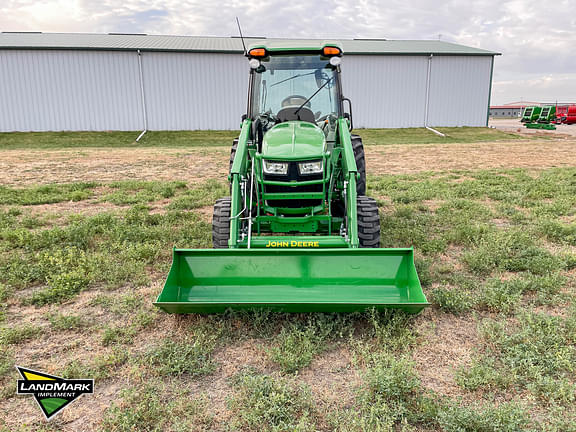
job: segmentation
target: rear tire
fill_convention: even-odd
[[[230,235],[230,229],[231,197],[227,197],[216,200],[214,207],[212,223],[212,229],[213,249],[223,249],[228,248],[228,242]]]
[[[360,248],[380,248],[380,222],[378,208],[376,201],[372,198],[358,195],[357,200],[357,207],[358,229],[359,244]]]
[[[362,140],[360,136],[356,135],[351,135],[351,141],[358,173],[360,174],[359,178],[357,179],[356,188],[358,195],[366,195],[366,168],[365,155]]]

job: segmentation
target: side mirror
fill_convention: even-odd
[[[343,97],[342,100],[343,102],[347,102],[348,104],[348,111],[350,112],[345,112],[343,113],[343,117],[347,119],[349,123],[349,130],[351,131],[353,128],[352,107],[350,99]]]

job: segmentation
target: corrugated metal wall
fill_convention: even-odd
[[[489,102],[491,66],[492,57],[468,57],[434,56],[432,59],[429,106],[429,116],[428,120],[429,126],[486,126]]]
[[[389,128],[422,127],[425,116],[426,85],[427,67],[427,57],[421,56],[352,56],[342,58],[342,80],[343,94],[351,99],[353,106],[353,115],[354,127],[361,128]]]
[[[143,130],[144,124],[137,52],[110,51],[4,50],[0,50],[0,131],[97,130]],[[248,81],[248,70],[245,58],[239,55],[187,53],[144,52],[141,57],[148,126],[149,130],[238,129],[241,115],[245,112]],[[428,60],[427,56],[376,56],[354,55],[343,58],[343,93],[353,101],[355,128],[422,127],[425,119]],[[429,126],[482,126],[486,124],[492,56],[434,56],[431,65]]]
[[[134,52],[62,51],[41,51],[0,50],[0,131],[98,130],[140,130],[143,124],[137,58]]]
[[[161,53],[142,53],[145,94],[148,117],[148,129],[153,130],[229,129],[239,129],[242,114],[246,112],[249,71],[246,60],[242,55]]]

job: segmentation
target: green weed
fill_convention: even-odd
[[[5,347],[0,348],[0,378],[8,374],[14,370],[14,366],[15,362],[14,357],[14,353],[10,350]]]
[[[567,281],[567,278],[559,273],[555,273],[546,275],[533,275],[528,273],[520,277],[516,277],[508,280],[492,279],[488,280],[480,292],[478,303],[480,307],[496,312],[511,313],[517,309],[521,302],[523,294],[530,292],[538,294],[538,302],[543,303],[547,302],[555,295],[559,293],[561,289]]]
[[[485,327],[484,332],[489,342],[498,347],[501,353],[501,361],[511,370],[529,378],[533,374],[548,376],[558,376],[564,372],[570,372],[574,370],[574,362],[576,358],[576,351],[574,345],[574,335],[569,327],[570,321],[540,313],[533,313],[521,315],[518,328],[512,332],[505,331],[500,323]]]
[[[124,345],[133,343],[134,339],[138,334],[138,329],[134,326],[130,326],[121,325],[117,326],[105,326],[102,336],[102,344],[105,346],[113,345],[117,344]]]
[[[481,388],[490,390],[499,389],[504,389],[510,387],[516,380],[514,373],[509,370],[503,371],[496,363],[496,359],[489,357],[481,357],[473,360],[471,365],[462,367],[457,371],[456,380],[459,386],[467,390],[474,391]]]
[[[334,314],[315,314],[308,316],[304,319],[293,319],[289,315],[279,323],[282,324],[279,334],[272,337],[273,347],[266,349],[272,361],[278,364],[284,373],[293,373],[309,365],[315,356],[328,348],[329,341],[348,339],[355,331],[354,324],[357,317]]]
[[[236,376],[233,383],[236,393],[230,400],[229,406],[234,414],[233,425],[233,430],[270,432],[283,431],[296,431],[300,432],[316,430],[315,423],[316,411],[308,388],[291,380],[246,372]]]
[[[168,198],[174,197],[178,190],[186,189],[186,183],[181,181],[162,182],[158,181],[140,181],[132,180],[128,181],[114,182],[108,185],[113,191],[101,197],[101,201],[109,202],[118,205],[126,205],[141,204]]]
[[[156,374],[164,375],[179,376],[185,374],[194,377],[205,375],[212,373],[215,368],[215,364],[212,358],[213,352],[216,346],[216,339],[211,335],[200,333],[193,337],[189,337],[181,341],[175,341],[167,338],[149,352],[146,357],[147,361],[154,366]]]
[[[574,412],[572,407],[567,408],[563,406],[553,406],[548,410],[546,422],[542,428],[542,432],[576,432],[576,412]]]
[[[40,327],[32,325],[23,325],[21,326],[15,326],[7,327],[9,326],[0,327],[0,346],[9,345],[20,344],[35,338],[39,336],[44,330]]]
[[[369,359],[368,368],[364,378],[364,384],[359,391],[356,402],[353,407],[338,410],[332,413],[330,417],[334,430],[350,432],[371,431],[391,431],[398,427],[408,427],[423,424],[434,424],[438,407],[438,403],[426,395],[413,368],[415,364],[407,358],[387,353],[378,352],[373,354]]]
[[[96,356],[87,363],[79,360],[74,360],[68,363],[62,372],[63,376],[70,379],[82,379],[89,378],[97,380],[107,379],[115,375],[119,367],[128,362],[130,358],[129,353],[123,348],[116,348],[110,353]]]
[[[112,312],[124,317],[128,316],[130,317],[130,321],[117,326],[107,325],[104,328],[102,336],[102,343],[104,346],[113,345],[121,345],[133,343],[135,337],[139,334],[154,321],[156,312],[147,310],[140,308],[135,308],[119,314],[118,303],[113,303],[111,310]]]
[[[189,210],[207,206],[212,206],[216,200],[229,194],[228,186],[222,182],[217,181],[213,179],[209,179],[205,183],[187,191],[183,194],[173,200],[170,204],[168,208],[176,210]]]
[[[447,312],[455,314],[460,314],[468,311],[476,305],[477,300],[476,296],[473,292],[457,288],[438,287],[433,290],[431,298],[432,302],[438,305],[439,308]]]
[[[2,322],[5,318],[7,306],[6,305],[8,299],[11,295],[11,293],[6,285],[0,283],[0,322]]]
[[[154,382],[125,390],[122,394],[123,400],[115,403],[106,412],[101,428],[102,431],[127,432],[139,431],[160,432],[164,431],[175,432],[181,432],[193,430],[199,432],[204,431],[208,432],[212,429],[213,419],[206,412],[206,402],[184,389],[170,388],[160,382]]]
[[[388,309],[384,310],[371,309],[366,312],[366,317],[370,327],[369,328],[368,335],[373,338],[379,349],[384,349],[396,352],[401,352],[406,350],[415,344],[417,336],[411,327],[410,322],[414,317],[401,311]]]
[[[535,274],[544,274],[563,269],[565,265],[563,261],[546,250],[536,246],[532,234],[522,231],[503,231],[491,235],[481,241],[477,248],[463,255],[463,262],[474,272],[485,276],[495,270],[509,271],[513,272],[528,271]]]
[[[295,372],[309,365],[316,354],[320,353],[324,348],[324,336],[318,334],[313,327],[307,326],[290,325],[282,328],[281,332],[276,338],[276,345],[266,351],[270,354],[271,360],[278,364],[284,373],[290,373]]]
[[[88,321],[84,318],[78,315],[66,315],[57,313],[53,313],[48,315],[48,319],[52,327],[56,330],[79,330],[89,326]]]
[[[457,404],[449,405],[439,411],[438,418],[438,423],[442,431],[451,432],[515,432],[527,430],[530,424],[530,418],[526,410],[513,403],[505,403],[498,406],[484,405],[468,406]]]
[[[574,313],[565,319],[540,313],[527,313],[519,316],[518,324],[509,329],[504,322],[486,321],[481,329],[486,341],[485,353],[468,368],[461,368],[457,374],[457,381],[462,387],[470,390],[483,389],[508,388],[512,386],[521,389],[527,389],[542,400],[568,403],[575,388],[567,379],[573,373],[576,359],[575,335],[576,319]]]
[[[5,186],[0,186],[0,204],[34,205],[55,203],[66,201],[80,201],[85,200],[93,196],[93,190],[98,184],[93,182],[90,183],[54,184],[21,188],[12,188]]]
[[[565,224],[558,221],[547,220],[540,223],[539,229],[544,236],[551,241],[562,244],[566,244],[576,246],[576,223],[569,224]]]
[[[539,376],[532,382],[527,383],[527,389],[533,394],[545,402],[550,403],[562,404],[566,406],[571,406],[576,399],[576,386],[569,378],[554,378],[547,376]]]
[[[140,286],[149,283],[149,267],[165,272],[170,262],[170,251],[174,245],[185,247],[209,247],[211,240],[207,223],[200,221],[197,215],[182,211],[171,211],[164,214],[151,214],[146,207],[136,206],[122,213],[103,213],[88,217],[82,216],[71,217],[68,225],[33,231],[18,226],[0,230],[0,252],[3,248],[9,252],[0,255],[0,283],[4,283],[9,289],[20,288],[43,287],[35,292],[27,301],[39,305],[67,300],[83,290],[93,286],[101,286],[112,289],[127,285]]]
[[[39,260],[39,266],[48,287],[36,292],[30,297],[29,302],[33,304],[40,305],[64,301],[72,297],[88,287],[93,278],[93,266],[84,250],[70,247],[71,248],[59,249],[41,254]]]

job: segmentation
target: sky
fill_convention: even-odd
[[[546,3],[539,0],[389,0],[385,1],[367,0],[267,0],[244,2],[237,0],[208,1],[187,0],[0,0],[0,31],[76,32],[81,33],[136,33],[205,36],[230,36],[239,34],[234,17],[239,16],[245,36],[348,39],[353,38],[416,39],[436,39],[503,53],[495,59],[491,104],[501,104],[519,101],[560,102],[576,102],[576,0],[558,0]]]

